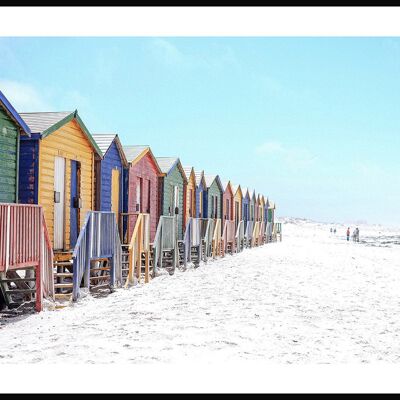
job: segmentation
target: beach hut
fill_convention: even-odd
[[[177,233],[179,241],[183,239],[183,233],[184,211],[185,208],[184,203],[187,180],[186,176],[179,158],[175,157],[157,157],[156,160],[163,174],[160,178],[162,191],[161,194],[160,211],[160,215],[169,216],[177,215],[177,222],[178,226]]]
[[[264,219],[264,220],[265,225],[268,221],[268,213],[269,205],[269,201],[268,197],[265,197],[264,212],[263,211]]]
[[[255,190],[250,190],[249,193],[250,198],[249,207],[249,219],[254,222],[256,218],[255,219],[256,215],[256,194]]]
[[[42,204],[51,242],[55,251],[69,251],[74,248],[80,231],[84,224],[87,212],[93,210],[95,193],[94,182],[94,160],[96,155],[102,157],[102,153],[97,144],[76,111],[71,112],[44,112],[24,113],[20,114],[31,130],[31,137],[22,137],[20,142],[19,199],[20,203]]]
[[[222,206],[223,224],[226,220],[231,221],[232,221],[234,212],[233,208],[234,204],[234,195],[231,182],[229,180],[228,182],[224,182],[222,183],[224,191],[223,194],[223,208]]]
[[[242,203],[243,195],[242,190],[240,185],[232,185],[232,189],[234,194],[234,196],[233,219],[235,220],[236,229],[239,223],[242,219]]]
[[[259,212],[259,221],[261,222],[265,222],[265,199],[264,195],[260,195]]]
[[[149,146],[145,145],[137,145],[135,146],[123,146],[124,153],[129,165],[124,178],[124,184],[126,189],[124,193],[124,229],[123,242],[129,243],[137,218],[138,213],[145,213],[150,215],[150,240],[153,241],[156,232],[159,216],[159,179],[163,174]]]
[[[269,201],[268,210],[268,222],[272,224],[274,224],[275,220],[275,203],[273,201]]]
[[[185,173],[187,181],[185,196],[184,203],[184,225],[186,228],[187,221],[191,218],[196,218],[196,177],[195,172],[193,167],[189,166],[182,166]]]
[[[0,90],[0,203],[16,203],[18,199],[19,161],[20,136],[30,137],[30,129],[11,104]]]
[[[129,167],[120,141],[118,135],[114,134],[93,134],[93,137],[104,156],[95,155],[95,186],[96,190],[95,201],[95,210],[100,211],[111,211],[115,213],[117,222],[119,220],[119,214],[123,209],[123,202],[124,184],[123,175],[124,169]]]
[[[204,171],[195,171],[196,187],[196,217],[199,218],[206,218],[206,215],[204,207],[204,191],[206,191],[206,184],[204,175]]]
[[[242,203],[242,218],[244,222],[245,228],[247,225],[247,223],[250,219],[250,192],[248,188],[245,188],[243,192]]]
[[[205,189],[203,197],[204,199],[204,212],[206,218],[222,219],[222,201],[224,190],[220,179],[218,175],[205,175],[206,191]]]

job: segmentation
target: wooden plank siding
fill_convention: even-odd
[[[223,223],[227,220],[233,220],[233,212],[234,200],[234,196],[231,183],[229,181],[224,187],[223,200],[223,204],[222,208],[223,212],[222,216],[223,218]]]
[[[184,192],[186,188],[185,182],[186,178],[182,173],[177,163],[172,170],[165,176],[161,178],[163,183],[162,190],[162,194],[161,215],[168,216],[174,216],[174,206],[173,202],[174,194],[174,188],[178,187],[179,193],[178,208],[179,206],[178,221],[178,239],[181,240],[183,239],[183,226],[184,218],[183,220],[184,206]]]
[[[196,216],[196,181],[194,171],[195,170],[191,169],[190,174],[187,178],[188,181],[186,187],[186,191],[185,212],[184,225],[185,227],[189,218],[195,218]]]
[[[9,203],[15,203],[17,200],[18,184],[17,186],[18,178],[18,158],[19,136],[19,129],[15,122],[14,122],[2,108],[0,108],[0,202]]]
[[[62,157],[66,159],[65,177],[65,207],[64,220],[65,224],[64,237],[64,249],[70,249],[70,216],[71,194],[71,160],[79,161],[81,165],[81,180],[80,184],[81,190],[82,207],[79,211],[80,230],[82,228],[85,218],[86,213],[93,209],[94,195],[93,168],[94,170],[94,151],[88,139],[78,124],[72,120],[39,142],[39,150],[38,203],[43,206],[44,214],[49,232],[50,239],[54,246],[54,161],[56,156]]]
[[[95,174],[96,178],[99,182],[98,190],[99,200],[96,209],[99,211],[112,211],[111,206],[111,195],[112,173],[113,170],[118,170],[120,175],[119,198],[119,210],[122,210],[123,192],[123,163],[119,151],[115,142],[113,142],[102,160],[99,160],[100,166],[97,173]]]
[[[242,219],[242,200],[243,196],[242,195],[242,191],[240,186],[239,184],[236,188],[235,186],[234,195],[234,201],[233,214],[233,218],[235,221],[236,228],[238,224]]]
[[[205,213],[207,218],[215,218],[222,219],[222,204],[223,192],[221,188],[216,179],[214,180],[208,189],[204,191],[204,207]],[[216,209],[214,208],[216,203]]]
[[[137,212],[150,213],[150,240],[153,241],[155,236],[159,217],[159,205],[158,201],[159,197],[159,184],[158,180],[159,174],[159,170],[150,152],[148,152],[135,163],[130,163],[128,177],[127,212],[132,213]],[[133,232],[137,217],[132,215],[129,219],[129,227],[128,237],[130,238]],[[137,188],[142,181],[141,192],[141,198],[139,211],[136,208],[136,202]],[[150,189],[150,198],[149,195],[149,187]]]

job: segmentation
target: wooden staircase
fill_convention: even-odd
[[[29,303],[30,304],[35,301],[36,286],[35,267],[28,267],[23,270],[2,272],[0,274],[0,289],[5,305],[10,309],[14,309],[19,307],[23,304]]]
[[[72,299],[73,283],[73,269],[72,252],[55,252],[53,261],[54,281],[54,287],[55,293],[54,295],[56,302],[60,302],[69,301]]]

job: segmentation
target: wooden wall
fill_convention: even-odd
[[[38,200],[39,204],[43,206],[45,218],[51,239],[53,243],[54,221],[54,160],[57,155],[66,159],[65,190],[65,213],[64,248],[70,249],[70,206],[71,200],[70,196],[71,182],[71,160],[75,160],[81,162],[81,189],[82,207],[79,212],[80,224],[80,229],[83,226],[87,212],[93,209],[94,195],[93,179],[94,159],[94,151],[86,136],[74,119],[39,142],[39,189]]]
[[[196,217],[196,187],[195,176],[192,169],[192,171],[189,178],[188,179],[188,183],[186,186],[186,202],[185,213],[184,226],[186,226],[187,222],[190,217]],[[192,197],[192,201],[190,200]]]
[[[136,212],[136,189],[142,178],[142,209],[138,211],[150,214],[150,240],[153,241],[155,236],[159,217],[159,208],[158,204],[159,194],[158,172],[155,164],[149,153],[146,153],[134,166],[131,162],[129,169],[128,184],[128,212]],[[136,220],[136,216],[129,217],[130,223],[130,230],[128,234],[129,240],[130,240]],[[150,200],[148,195],[149,187],[150,185]],[[148,204],[151,209],[146,209]]]
[[[18,181],[18,157],[19,135],[18,127],[2,108],[0,108],[0,202],[9,203],[13,203],[17,201]]]

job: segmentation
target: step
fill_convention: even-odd
[[[57,262],[59,261],[54,261],[53,264],[54,268],[55,267],[71,266],[71,267],[73,266],[73,262],[71,261],[63,261]]]
[[[55,285],[54,283],[54,287],[55,289],[66,288],[73,288],[73,283],[56,283]]]
[[[61,277],[59,278],[66,277],[73,277],[73,273],[54,273],[54,277],[56,278]]]
[[[9,278],[5,279],[0,279],[0,283],[5,283],[22,282],[35,282],[36,280],[36,278]]]
[[[96,271],[110,271],[111,267],[100,267],[98,268],[92,268],[90,269],[91,273],[93,270],[93,272]]]
[[[23,294],[36,293],[36,289],[11,289],[9,290],[5,290],[5,293],[8,294]]]
[[[72,293],[55,293],[54,295],[55,299],[59,299],[70,300],[72,297]]]

